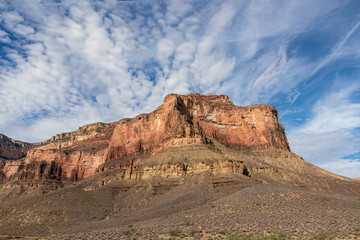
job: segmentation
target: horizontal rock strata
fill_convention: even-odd
[[[124,119],[110,124],[98,123],[87,125],[74,132],[60,134],[44,142],[34,144],[33,148],[29,150],[25,159],[11,161],[7,161],[0,174],[0,178],[6,181],[13,179],[55,179],[63,181],[74,181],[86,178],[106,169],[103,165],[110,162],[120,162],[123,169],[135,179],[155,174],[162,176],[163,168],[169,168],[174,175],[181,175],[186,173],[187,167],[181,164],[175,164],[143,167],[137,173],[137,166],[141,161],[136,159],[145,159],[171,147],[195,144],[209,144],[211,138],[233,149],[250,151],[268,149],[280,149],[290,151],[284,129],[278,121],[277,112],[275,108],[268,105],[255,105],[247,107],[235,106],[227,96],[205,95],[196,94],[182,95],[170,94],[165,97],[163,105],[149,114],[142,114],[130,119]],[[244,173],[243,163],[226,161],[218,163],[218,168],[231,169],[240,173]],[[199,163],[191,165],[192,171],[208,168]],[[128,162],[128,158],[135,158],[133,162]]]

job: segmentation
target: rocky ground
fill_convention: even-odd
[[[235,237],[248,236],[256,237],[274,236],[295,239],[360,239],[360,199],[314,193],[301,189],[292,189],[282,186],[268,186],[262,185],[247,188],[214,201],[204,201],[203,205],[184,211],[145,221],[136,222],[124,226],[100,230],[65,235],[53,236],[48,239],[238,239]]]
[[[360,196],[348,196],[311,191],[305,188],[279,184],[272,182],[257,184],[245,178],[223,179],[213,179],[213,185],[208,185],[204,180],[209,177],[205,175],[181,183],[177,186],[158,192],[156,197],[132,206],[128,203],[122,202],[126,207],[119,206],[115,211],[116,204],[112,206],[113,213],[100,219],[78,221],[74,223],[65,224],[47,224],[48,233],[41,232],[41,226],[35,225],[23,229],[19,227],[13,234],[3,235],[4,239],[11,238],[38,239],[360,239]],[[100,204],[97,209],[87,209],[91,211],[107,210],[105,206]],[[189,188],[189,184],[193,187],[192,191],[184,190]],[[142,195],[144,189],[138,188]],[[74,201],[74,205],[81,204]],[[2,230],[7,229],[2,225]]]

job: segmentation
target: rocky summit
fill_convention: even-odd
[[[284,129],[278,121],[277,110],[271,106],[262,104],[245,107],[236,106],[225,96],[192,94],[186,95],[169,94],[165,98],[163,104],[153,112],[111,123],[97,123],[86,125],[73,132],[59,134],[44,142],[30,144],[13,140],[0,134],[0,202],[0,238],[94,239],[242,239],[241,237],[264,239],[271,237],[282,239],[356,239],[360,237],[360,182],[328,172],[313,165],[291,152]]]

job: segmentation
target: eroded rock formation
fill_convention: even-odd
[[[165,97],[163,105],[149,114],[142,114],[131,119],[124,119],[110,124],[98,123],[87,125],[74,132],[60,134],[44,142],[35,144],[33,149],[29,150],[25,159],[7,162],[3,169],[3,173],[5,180],[16,179],[55,179],[63,181],[73,181],[89,177],[100,171],[105,170],[104,164],[111,162],[117,162],[117,167],[128,170],[147,160],[147,158],[171,147],[193,144],[209,144],[213,139],[233,149],[242,150],[279,149],[290,151],[284,129],[278,121],[276,108],[266,105],[255,105],[247,107],[235,106],[227,96],[205,95],[196,94],[182,95],[170,94]],[[170,166],[146,166],[146,170],[136,170],[133,176],[137,176],[150,175],[164,167],[177,174],[184,174],[184,166],[175,164]],[[217,163],[229,169],[236,169],[240,172],[244,172],[244,166],[239,162],[226,161]]]
[[[7,160],[10,159],[10,160],[22,158],[26,156],[26,152],[30,147],[31,149],[31,144],[15,140],[12,139],[2,134],[0,134],[0,158]]]

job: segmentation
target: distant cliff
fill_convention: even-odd
[[[235,106],[227,96],[206,95],[194,94],[184,95],[168,94],[164,100],[164,104],[149,114],[142,114],[130,119],[124,119],[110,124],[98,123],[87,125],[74,132],[59,134],[51,139],[41,143],[34,144],[32,149],[28,151],[25,159],[11,161],[7,161],[3,169],[3,180],[20,179],[55,179],[63,181],[74,181],[89,177],[105,169],[104,164],[117,161],[120,167],[125,169],[135,167],[141,160],[129,161],[130,157],[153,156],[163,150],[175,146],[194,144],[209,144],[213,139],[233,149],[249,151],[267,149],[280,149],[290,151],[284,129],[278,121],[277,112],[274,107],[267,105],[255,105],[247,107]],[[25,156],[25,152],[17,151],[13,147],[14,151],[5,149],[8,155],[17,158]],[[241,171],[246,171],[240,163],[233,163],[235,167]],[[25,149],[29,149],[32,145],[26,145]],[[180,170],[184,167],[179,165]]]
[[[2,134],[0,134],[0,158],[2,158],[6,160],[9,159],[11,160],[18,159],[25,157],[26,155],[27,150],[31,148],[32,144],[14,140]]]

